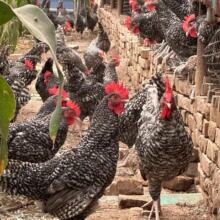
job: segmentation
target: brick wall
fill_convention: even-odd
[[[198,96],[193,99],[190,99],[190,94],[194,85],[192,85],[193,81],[189,76],[186,80],[176,78],[174,83],[177,97],[177,103],[181,111],[185,123],[186,123],[188,132],[191,134],[195,149],[194,148],[195,159],[191,164],[198,165],[199,180],[205,200],[209,206],[211,211],[218,211],[220,216],[220,110],[220,99],[219,86],[212,83],[205,83],[203,86],[203,96]],[[120,54],[128,64],[127,70],[127,74],[130,79],[130,84],[136,91],[140,89],[144,81],[150,78],[155,71],[162,69],[168,73],[172,79],[171,71],[161,64],[161,57],[158,57],[150,48],[143,46],[137,36],[131,34],[123,24],[124,18],[126,17],[118,16],[116,12],[105,6],[105,7],[99,9],[99,17],[112,42],[119,50]],[[199,161],[199,164],[195,163]]]

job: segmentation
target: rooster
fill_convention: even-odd
[[[162,182],[170,179],[184,172],[188,165],[192,155],[193,144],[191,138],[185,129],[181,114],[178,110],[174,100],[172,89],[168,77],[165,80],[165,92],[161,100],[160,100],[157,87],[154,85],[148,86],[148,95],[142,111],[139,123],[138,135],[136,143],[136,147],[140,161],[140,168],[141,174],[144,179],[148,179],[149,188],[149,192],[153,200],[153,204],[149,218],[150,220],[155,209],[156,220],[159,220],[160,200],[161,186]]]
[[[116,171],[118,157],[119,153],[118,134],[118,127],[119,123],[118,116],[124,111],[124,102],[128,97],[128,92],[126,88],[120,84],[111,83],[105,87],[106,95],[96,109],[93,119],[87,133],[82,139],[76,148],[71,149],[60,156],[57,156],[46,162],[37,164],[25,162],[10,160],[7,168],[4,173],[0,178],[0,184],[3,190],[9,193],[16,194],[21,194],[34,199],[43,201],[45,210],[63,220],[68,219],[78,220],[86,218],[94,208],[98,200],[103,194],[106,187],[110,185],[114,178]]]
[[[52,95],[44,104],[36,116],[33,117],[33,118],[21,123],[14,123],[10,124],[9,129],[8,148],[9,146],[9,158],[24,161],[35,163],[43,162],[49,160],[56,154],[60,147],[64,144],[67,134],[68,130],[68,126],[74,123],[75,121],[74,119],[80,115],[80,110],[77,104],[71,101],[67,100],[67,93],[64,91],[62,95],[63,100],[62,101],[63,113],[61,122],[54,144],[50,137],[49,132],[49,125],[52,113],[56,105],[58,89],[56,88],[50,89]]]

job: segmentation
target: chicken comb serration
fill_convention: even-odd
[[[137,0],[129,0],[129,3],[132,9],[132,11],[137,11],[138,9],[138,7]]]
[[[195,20],[195,14],[190,14],[192,15],[185,16],[184,21],[182,26],[185,33],[187,33],[190,27],[189,23],[190,25],[190,21],[191,22]],[[197,33],[195,29],[194,31],[192,31],[190,32],[190,36],[195,38],[197,37]]]
[[[49,88],[48,92],[49,90],[50,95],[58,95],[59,91],[59,87],[57,85],[53,86],[55,87]],[[68,93],[63,89],[62,88],[62,93],[61,93],[63,98],[67,98],[68,97]]]
[[[68,19],[65,23],[64,28],[66,32],[70,31],[72,27],[71,23]]]
[[[153,0],[145,0],[146,4],[147,3],[146,7],[148,11],[153,11],[157,8],[156,7]]]
[[[66,107],[68,107],[72,109],[73,110],[74,110],[76,116],[79,117],[80,116],[80,112],[81,112],[80,108],[76,102],[70,100],[66,102]]]
[[[166,102],[170,103],[172,99],[173,95],[173,91],[171,87],[169,78],[167,77],[166,76],[165,83],[165,98]]]
[[[132,21],[131,16],[129,16],[125,19],[124,23],[125,25],[128,29],[129,30],[131,30],[132,25]]]
[[[34,70],[34,66],[32,61],[28,59],[25,59],[24,62],[25,66],[28,70],[33,71]]]
[[[119,95],[121,99],[128,99],[129,93],[127,88],[125,87],[123,87],[125,86],[121,83],[122,84],[113,82],[108,84],[105,87],[105,92],[106,94],[110,94],[114,93]]]

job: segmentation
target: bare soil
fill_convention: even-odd
[[[38,203],[21,196],[10,196],[4,193],[0,193],[0,220],[53,220],[57,219],[46,213],[43,213]],[[103,196],[100,200],[100,204],[96,211],[86,219],[91,220],[141,220],[148,219],[147,215],[142,215],[142,209],[137,207],[128,209],[120,209],[118,205],[118,196]],[[191,206],[184,204],[163,206],[161,220],[211,220],[212,218],[208,216],[207,207],[202,203],[196,204],[198,205]],[[22,121],[33,116],[41,106],[42,102],[35,89],[34,81],[30,87],[32,99],[21,111],[18,118],[18,121]],[[84,35],[83,39],[78,35],[74,33],[67,39],[76,39],[70,43],[72,44],[80,45],[78,52],[82,55],[89,43],[97,35],[86,32]],[[71,127],[66,141],[60,152],[64,151],[76,146],[80,139],[79,133],[77,128]],[[126,75],[127,69],[126,63],[122,59],[118,72],[120,79],[128,86],[130,86],[129,80]],[[28,50],[31,46],[30,40],[22,39],[21,40],[15,53],[19,55]],[[89,124],[87,119],[83,124],[83,130],[86,130]],[[43,58],[42,65],[46,58],[46,57]]]

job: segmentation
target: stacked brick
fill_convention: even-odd
[[[220,216],[220,85],[216,85],[212,83],[204,83],[203,87],[202,96],[198,96],[192,99],[191,97],[194,85],[191,84],[193,83],[189,76],[186,80],[176,78],[174,83],[177,100],[177,103],[179,107],[188,131],[192,137],[194,145],[194,158],[190,165],[189,176],[195,177],[198,173],[200,184],[205,200],[213,212],[218,211]],[[127,73],[130,78],[131,85],[135,90],[139,90],[144,81],[148,79],[158,70],[163,70],[169,74],[171,72],[161,65],[161,57],[158,57],[151,49],[140,44],[138,37],[129,32],[126,27],[122,23],[125,17],[114,15],[110,8],[100,8],[99,13],[100,19],[108,33],[112,42],[119,50],[120,54],[128,63]],[[173,75],[169,75],[172,79]]]

